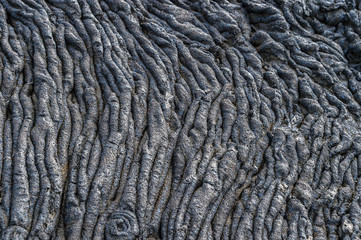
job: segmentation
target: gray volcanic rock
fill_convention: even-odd
[[[356,0],[79,0],[0,0],[0,235],[2,240],[41,239],[251,239],[361,239],[361,233],[361,2]]]

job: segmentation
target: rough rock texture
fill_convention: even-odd
[[[245,239],[361,239],[361,1],[355,0],[111,0],[0,0],[0,237],[5,240],[30,239]]]

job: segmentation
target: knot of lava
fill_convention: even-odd
[[[109,218],[106,225],[106,229],[105,233],[106,235],[106,239],[121,239],[130,240],[135,239],[139,232],[139,228],[137,222],[135,214],[131,211],[122,209],[119,209],[113,213]]]

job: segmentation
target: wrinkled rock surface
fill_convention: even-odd
[[[37,239],[163,239],[167,240],[194,239],[361,239],[361,2],[356,0],[44,0],[0,0],[0,240]]]

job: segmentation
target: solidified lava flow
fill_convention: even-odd
[[[191,240],[292,239],[361,239],[361,0],[0,0],[0,240],[50,239]]]

